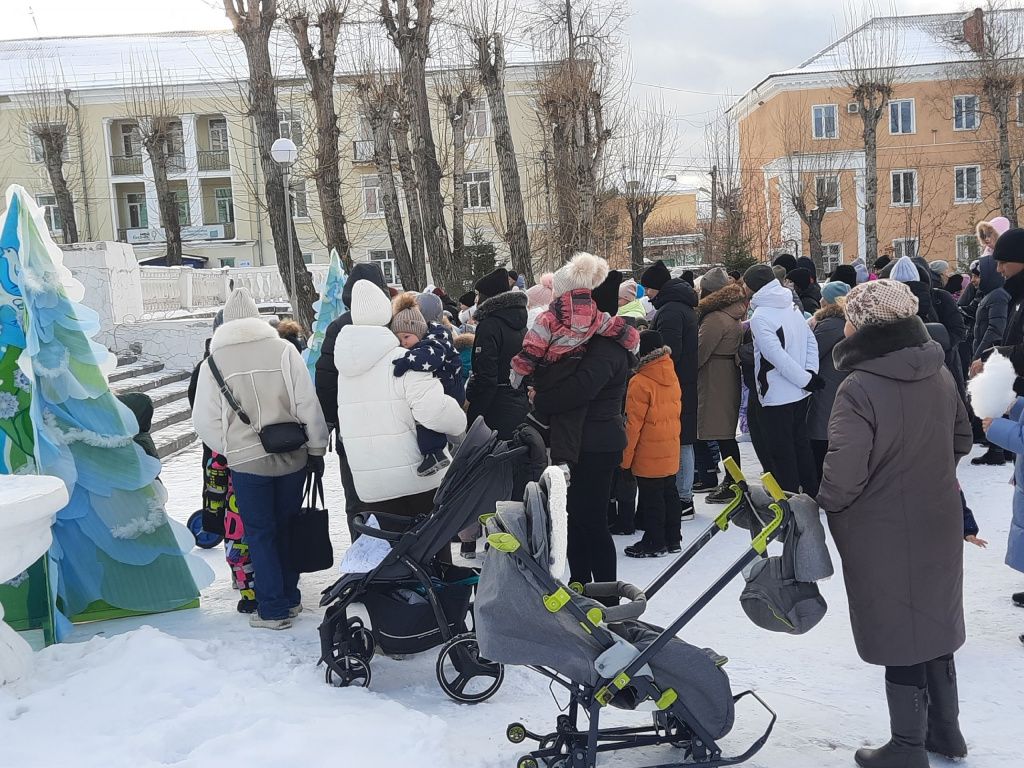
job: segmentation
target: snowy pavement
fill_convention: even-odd
[[[235,610],[236,599],[220,549],[201,553],[218,574],[196,610],[80,626],[71,641],[36,654],[33,675],[0,691],[0,766],[23,768],[147,768],[151,766],[277,768],[281,766],[458,766],[464,768],[511,766],[528,745],[511,745],[504,738],[506,724],[519,720],[533,730],[551,731],[558,709],[546,682],[537,674],[508,668],[503,688],[488,703],[458,706],[440,691],[433,676],[436,651],[399,661],[375,656],[371,689],[335,689],[325,685],[318,659],[319,592],[336,578],[333,572],[302,577],[305,611],[290,631],[254,631]],[[819,626],[801,638],[768,633],[748,622],[739,605],[740,579],[713,601],[684,632],[684,639],[730,657],[726,668],[735,691],[754,688],[780,715],[768,745],[747,764],[755,768],[824,768],[853,766],[852,753],[858,746],[880,743],[889,734],[881,669],[860,662],[853,645],[841,575],[821,585],[831,610]],[[1020,768],[1020,716],[1024,703],[1024,649],[1016,638],[1024,629],[1024,610],[1012,607],[1008,595],[1024,588],[1024,577],[1003,565],[1010,512],[1010,468],[975,468],[965,461],[959,474],[989,549],[965,548],[965,584],[968,642],[958,655],[963,729],[969,742],[971,768]],[[749,537],[739,529],[717,537],[649,606],[647,620],[668,622],[745,548]],[[167,460],[161,477],[169,489],[171,514],[182,522],[200,506],[200,448],[196,446]],[[727,751],[740,752],[764,729],[765,713],[742,702],[734,729],[722,742]],[[347,546],[336,460],[329,459],[325,480],[337,555]],[[644,587],[668,560],[633,561],[620,555],[620,578]],[[637,766],[668,762],[678,755],[668,747],[601,761],[602,766]],[[697,521],[684,525],[684,536],[693,538],[711,521],[713,511],[699,503]],[[643,713],[616,713],[616,720],[644,722]],[[754,464],[749,444],[742,446],[748,467]],[[619,551],[634,538],[618,537]],[[932,757],[934,767],[948,762]]]

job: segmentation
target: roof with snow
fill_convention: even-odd
[[[78,90],[120,88],[145,81],[146,73],[158,65],[165,82],[182,85],[233,82],[247,78],[246,58],[241,42],[231,30],[216,30],[73,37],[48,37],[0,41],[0,95],[30,92],[44,86],[57,86]],[[338,47],[338,75],[355,74],[369,51],[388,67],[396,62],[392,47],[379,23],[353,22],[344,25]],[[304,79],[305,75],[291,36],[286,30],[278,29],[271,36],[270,53],[277,77],[284,79]],[[459,67],[457,51],[466,32],[435,22],[435,34],[448,35],[452,45],[434,46],[446,50],[447,61],[432,61],[439,68]],[[531,50],[507,43],[506,57],[510,66],[536,63]],[[462,66],[470,66],[473,60],[463,55]]]

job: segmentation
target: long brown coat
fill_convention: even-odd
[[[931,340],[922,321],[915,317],[892,324],[866,327],[836,346],[834,354],[837,369],[852,371],[839,388],[829,424],[829,447],[817,502],[828,514],[829,525],[842,559],[853,634],[859,654],[868,663],[890,666],[910,666],[954,652],[965,642],[963,607],[963,522],[955,466],[972,448],[972,430],[940,346]]]
[[[735,356],[742,341],[743,331],[741,322],[746,313],[747,301],[742,285],[731,284],[703,298],[696,307],[699,319],[698,340],[697,422],[698,437],[703,440],[735,439],[741,399],[740,375]]]

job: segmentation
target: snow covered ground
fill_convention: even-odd
[[[512,766],[527,745],[510,745],[503,736],[508,722],[521,721],[534,730],[551,730],[558,708],[542,678],[524,669],[508,669],[503,689],[489,702],[469,707],[449,701],[434,681],[435,651],[400,661],[376,656],[370,690],[334,689],[324,684],[318,658],[319,591],[335,579],[334,572],[303,577],[304,609],[291,631],[254,631],[236,610],[227,570],[220,549],[201,553],[219,574],[197,610],[78,627],[73,641],[37,653],[32,677],[0,690],[0,767],[145,768],[151,766],[277,768],[281,766]],[[831,611],[819,626],[801,638],[760,631],[745,618],[738,604],[739,580],[712,602],[684,632],[688,642],[713,648],[731,659],[726,669],[736,691],[754,687],[780,715],[768,745],[747,764],[756,768],[826,768],[853,765],[852,753],[859,745],[880,743],[888,734],[882,670],[860,662],[853,646],[841,576],[821,585]],[[1024,629],[1024,611],[1011,606],[1009,594],[1024,589],[1024,578],[1003,565],[1010,501],[1009,468],[974,468],[965,461],[959,474],[990,549],[967,548],[965,590],[969,640],[958,656],[963,727],[972,752],[966,763],[974,768],[1020,768],[1020,714],[1024,705],[1024,649],[1016,638]],[[716,538],[649,606],[647,619],[663,623],[679,613],[747,544],[746,532],[734,530]],[[182,521],[200,505],[199,447],[168,459],[162,477],[169,489],[172,515]],[[740,704],[735,729],[722,743],[739,753],[761,732],[766,716],[752,705]],[[634,561],[620,556],[620,578],[644,586],[668,561]],[[601,762],[610,766],[650,765],[676,759],[667,747],[641,760],[639,752]],[[329,504],[333,512],[342,508],[336,461],[329,459],[326,479]],[[684,534],[691,539],[709,523],[712,512],[699,505],[698,521],[686,524]],[[342,513],[333,514],[337,553],[347,545]],[[744,445],[748,474],[755,461]],[[631,539],[619,538],[620,551]]]

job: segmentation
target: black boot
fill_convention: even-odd
[[[1016,606],[1020,607],[1024,607],[1024,592],[1014,593],[1011,597],[1012,601]]]
[[[926,750],[952,759],[967,757],[967,746],[959,726],[959,705],[956,672],[954,660],[950,658],[930,661],[926,665],[928,688],[928,718],[926,744]]]
[[[899,685],[886,681],[886,693],[890,716],[891,740],[879,749],[859,749],[855,755],[855,761],[862,768],[930,768],[925,743],[928,716],[927,689]]]
[[[1003,466],[1006,462],[1005,452],[1002,448],[990,444],[986,453],[978,457],[971,459],[971,464],[977,466],[987,465],[992,466]]]

